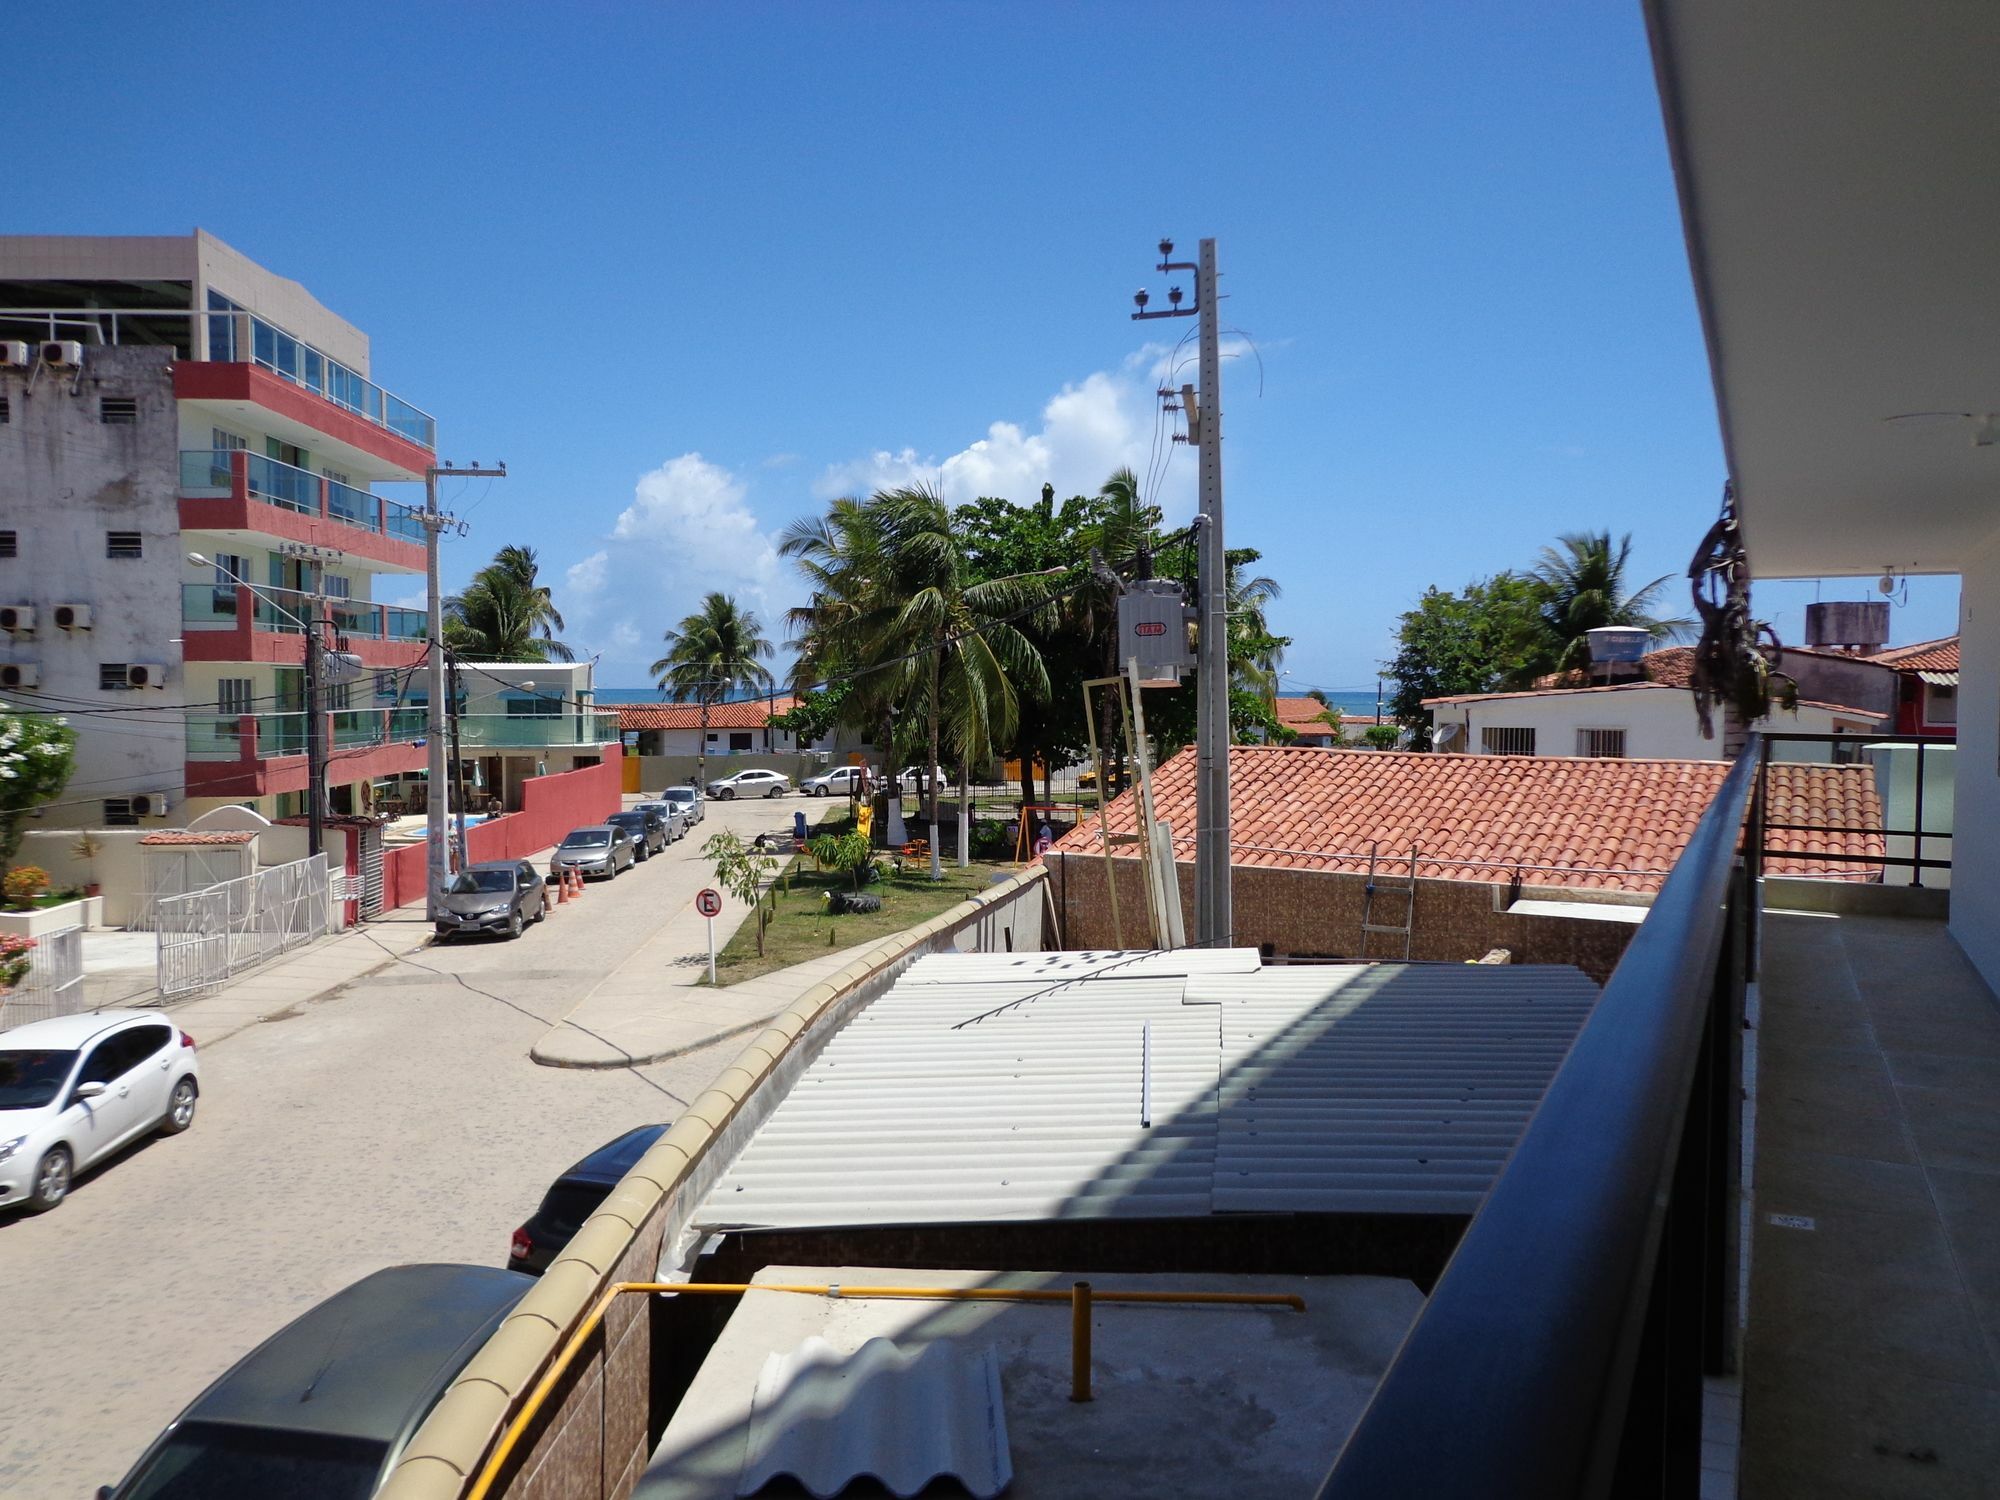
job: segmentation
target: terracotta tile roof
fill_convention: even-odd
[[[1666,686],[1691,687],[1696,652],[1692,646],[1672,646],[1646,653],[1640,663],[1648,681]]]
[[[1327,712],[1327,706],[1309,697],[1280,696],[1275,700],[1276,714],[1279,722],[1292,729],[1314,729],[1323,730],[1327,728],[1321,716]],[[1345,715],[1342,722],[1348,722]]]
[[[204,831],[166,830],[143,835],[137,842],[142,846],[228,846],[249,844],[256,836],[255,832],[247,830]]]
[[[622,704],[617,706],[621,731],[680,729],[700,729],[702,721],[700,704],[660,703],[656,704]],[[797,701],[792,695],[782,694],[774,698],[759,698],[712,705],[708,714],[709,730],[762,728],[771,717],[789,712]]]
[[[1237,746],[1231,750],[1233,864],[1365,873],[1371,840],[1385,857],[1406,859],[1414,840],[1423,876],[1495,883],[1519,874],[1530,885],[1657,891],[1730,767],[1725,762],[1516,757]],[[1880,866],[1813,859],[1819,853],[1884,854],[1881,809],[1869,766],[1772,765],[1770,822],[1855,828],[1856,833],[1772,835],[1790,853],[1767,860],[1768,872],[1875,880]],[[1193,857],[1195,755],[1188,749],[1171,759],[1154,777],[1157,812],[1174,826],[1177,858]],[[1057,843],[1059,851],[1099,854],[1098,827],[1087,821]],[[1113,834],[1136,830],[1131,793],[1113,801],[1107,816]]]
[[[1867,659],[1907,671],[1956,672],[1960,670],[1960,637],[1955,636],[1889,649],[1875,654]]]

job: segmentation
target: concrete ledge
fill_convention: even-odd
[[[1949,916],[1949,888],[1898,886],[1785,877],[1766,877],[1763,881],[1763,905],[1767,908],[1836,913],[1844,915],[1895,917],[1944,920]]]
[[[635,1165],[605,1204],[618,1203],[614,1215],[602,1212],[590,1221],[588,1244],[573,1243],[581,1253],[614,1268],[660,1216],[755,1091],[769,1080],[815,1022],[856,989],[942,935],[972,926],[988,909],[1047,877],[1039,865],[879,944],[827,982],[813,985],[777,1018],[755,1024],[760,1034]],[[467,1366],[415,1435],[377,1500],[457,1500],[480,1467],[519,1400],[612,1280],[613,1272],[598,1273],[567,1250]],[[621,1223],[640,1220],[629,1232],[618,1232]],[[479,1393],[451,1399],[468,1385]],[[504,1482],[492,1494],[503,1497],[511,1491]],[[596,1495],[577,1495],[571,1500],[597,1500]],[[511,1393],[496,1404],[495,1392]]]

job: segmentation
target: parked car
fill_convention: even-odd
[[[633,842],[636,861],[643,862],[665,848],[668,841],[666,820],[656,813],[648,813],[636,807],[612,814],[606,821],[608,825],[625,830]]]
[[[531,863],[524,860],[483,862],[469,865],[454,876],[439,904],[439,914],[434,928],[439,939],[458,933],[504,933],[510,938],[519,938],[526,926],[544,920],[547,910],[547,897],[543,880]]]
[[[799,788],[802,794],[821,797],[835,795],[850,796],[858,791],[866,775],[864,767],[848,765],[833,768],[825,772],[802,781]]]
[[[692,785],[680,786],[669,786],[660,793],[658,800],[674,803],[684,807],[688,814],[690,826],[702,822],[705,817],[705,796],[699,787]]]
[[[48,1211],[63,1202],[75,1176],[151,1130],[176,1135],[192,1123],[200,1089],[195,1040],[154,1011],[109,1010],[36,1021],[0,1034],[0,1206],[24,1206],[31,1212]]]
[[[656,813],[664,820],[669,844],[687,836],[694,820],[687,804],[656,800],[635,803],[635,810]]]
[[[635,1128],[600,1147],[561,1174],[550,1187],[533,1215],[512,1234],[509,1264],[515,1270],[539,1275],[549,1266],[618,1184],[668,1127],[662,1123]]]
[[[924,772],[921,766],[913,765],[901,769],[898,773],[900,788],[906,793],[921,792]],[[948,790],[955,787],[955,776],[935,766],[930,774],[940,788]]]
[[[550,858],[549,880],[554,881],[563,871],[574,868],[587,878],[613,878],[636,863],[635,847],[629,833],[623,828],[607,824],[583,826],[568,833]]]
[[[409,1439],[466,1365],[535,1283],[527,1276],[489,1266],[426,1264],[381,1269],[319,1303],[258,1346],[208,1387],[154,1441],[121,1484],[99,1489],[99,1500],[207,1500],[228,1496],[309,1497],[313,1500],[364,1500],[376,1494],[402,1456]]]
[[[759,769],[751,769],[708,782],[706,790],[708,796],[724,800],[757,796],[776,797],[785,795],[791,788],[790,779],[781,772]]]

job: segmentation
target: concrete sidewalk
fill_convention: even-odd
[[[530,1050],[533,1061],[557,1068],[613,1068],[663,1061],[758,1028],[790,1006],[807,988],[833,975],[883,940],[879,937],[816,959],[724,987],[706,986],[707,941],[702,918],[688,905],[671,917],[656,934],[594,988]],[[747,916],[749,910],[730,899],[715,926],[719,949]]]
[[[258,1023],[292,1011],[421,948],[433,932],[419,903],[313,942],[292,955],[259,968],[199,998],[161,1006],[161,1012],[206,1047]]]

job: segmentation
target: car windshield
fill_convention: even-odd
[[[691,788],[670,788],[663,795],[663,799],[672,802],[693,802],[696,792]]]
[[[610,842],[610,833],[602,829],[573,832],[563,840],[562,848],[575,848],[602,847]]]
[[[628,829],[637,826],[643,826],[644,818],[642,813],[634,811],[615,814],[608,820],[612,825]]]
[[[454,895],[467,895],[485,893],[503,893],[512,889],[514,884],[513,873],[509,870],[475,870],[462,871],[452,882],[448,893]]]
[[[54,1099],[75,1061],[77,1054],[75,1050],[33,1050],[0,1050],[0,1109],[30,1109],[45,1106]]]
[[[117,1492],[121,1500],[211,1500],[218,1496],[284,1496],[288,1500],[363,1500],[374,1494],[388,1444],[376,1440],[195,1421],[182,1424],[132,1481]]]

